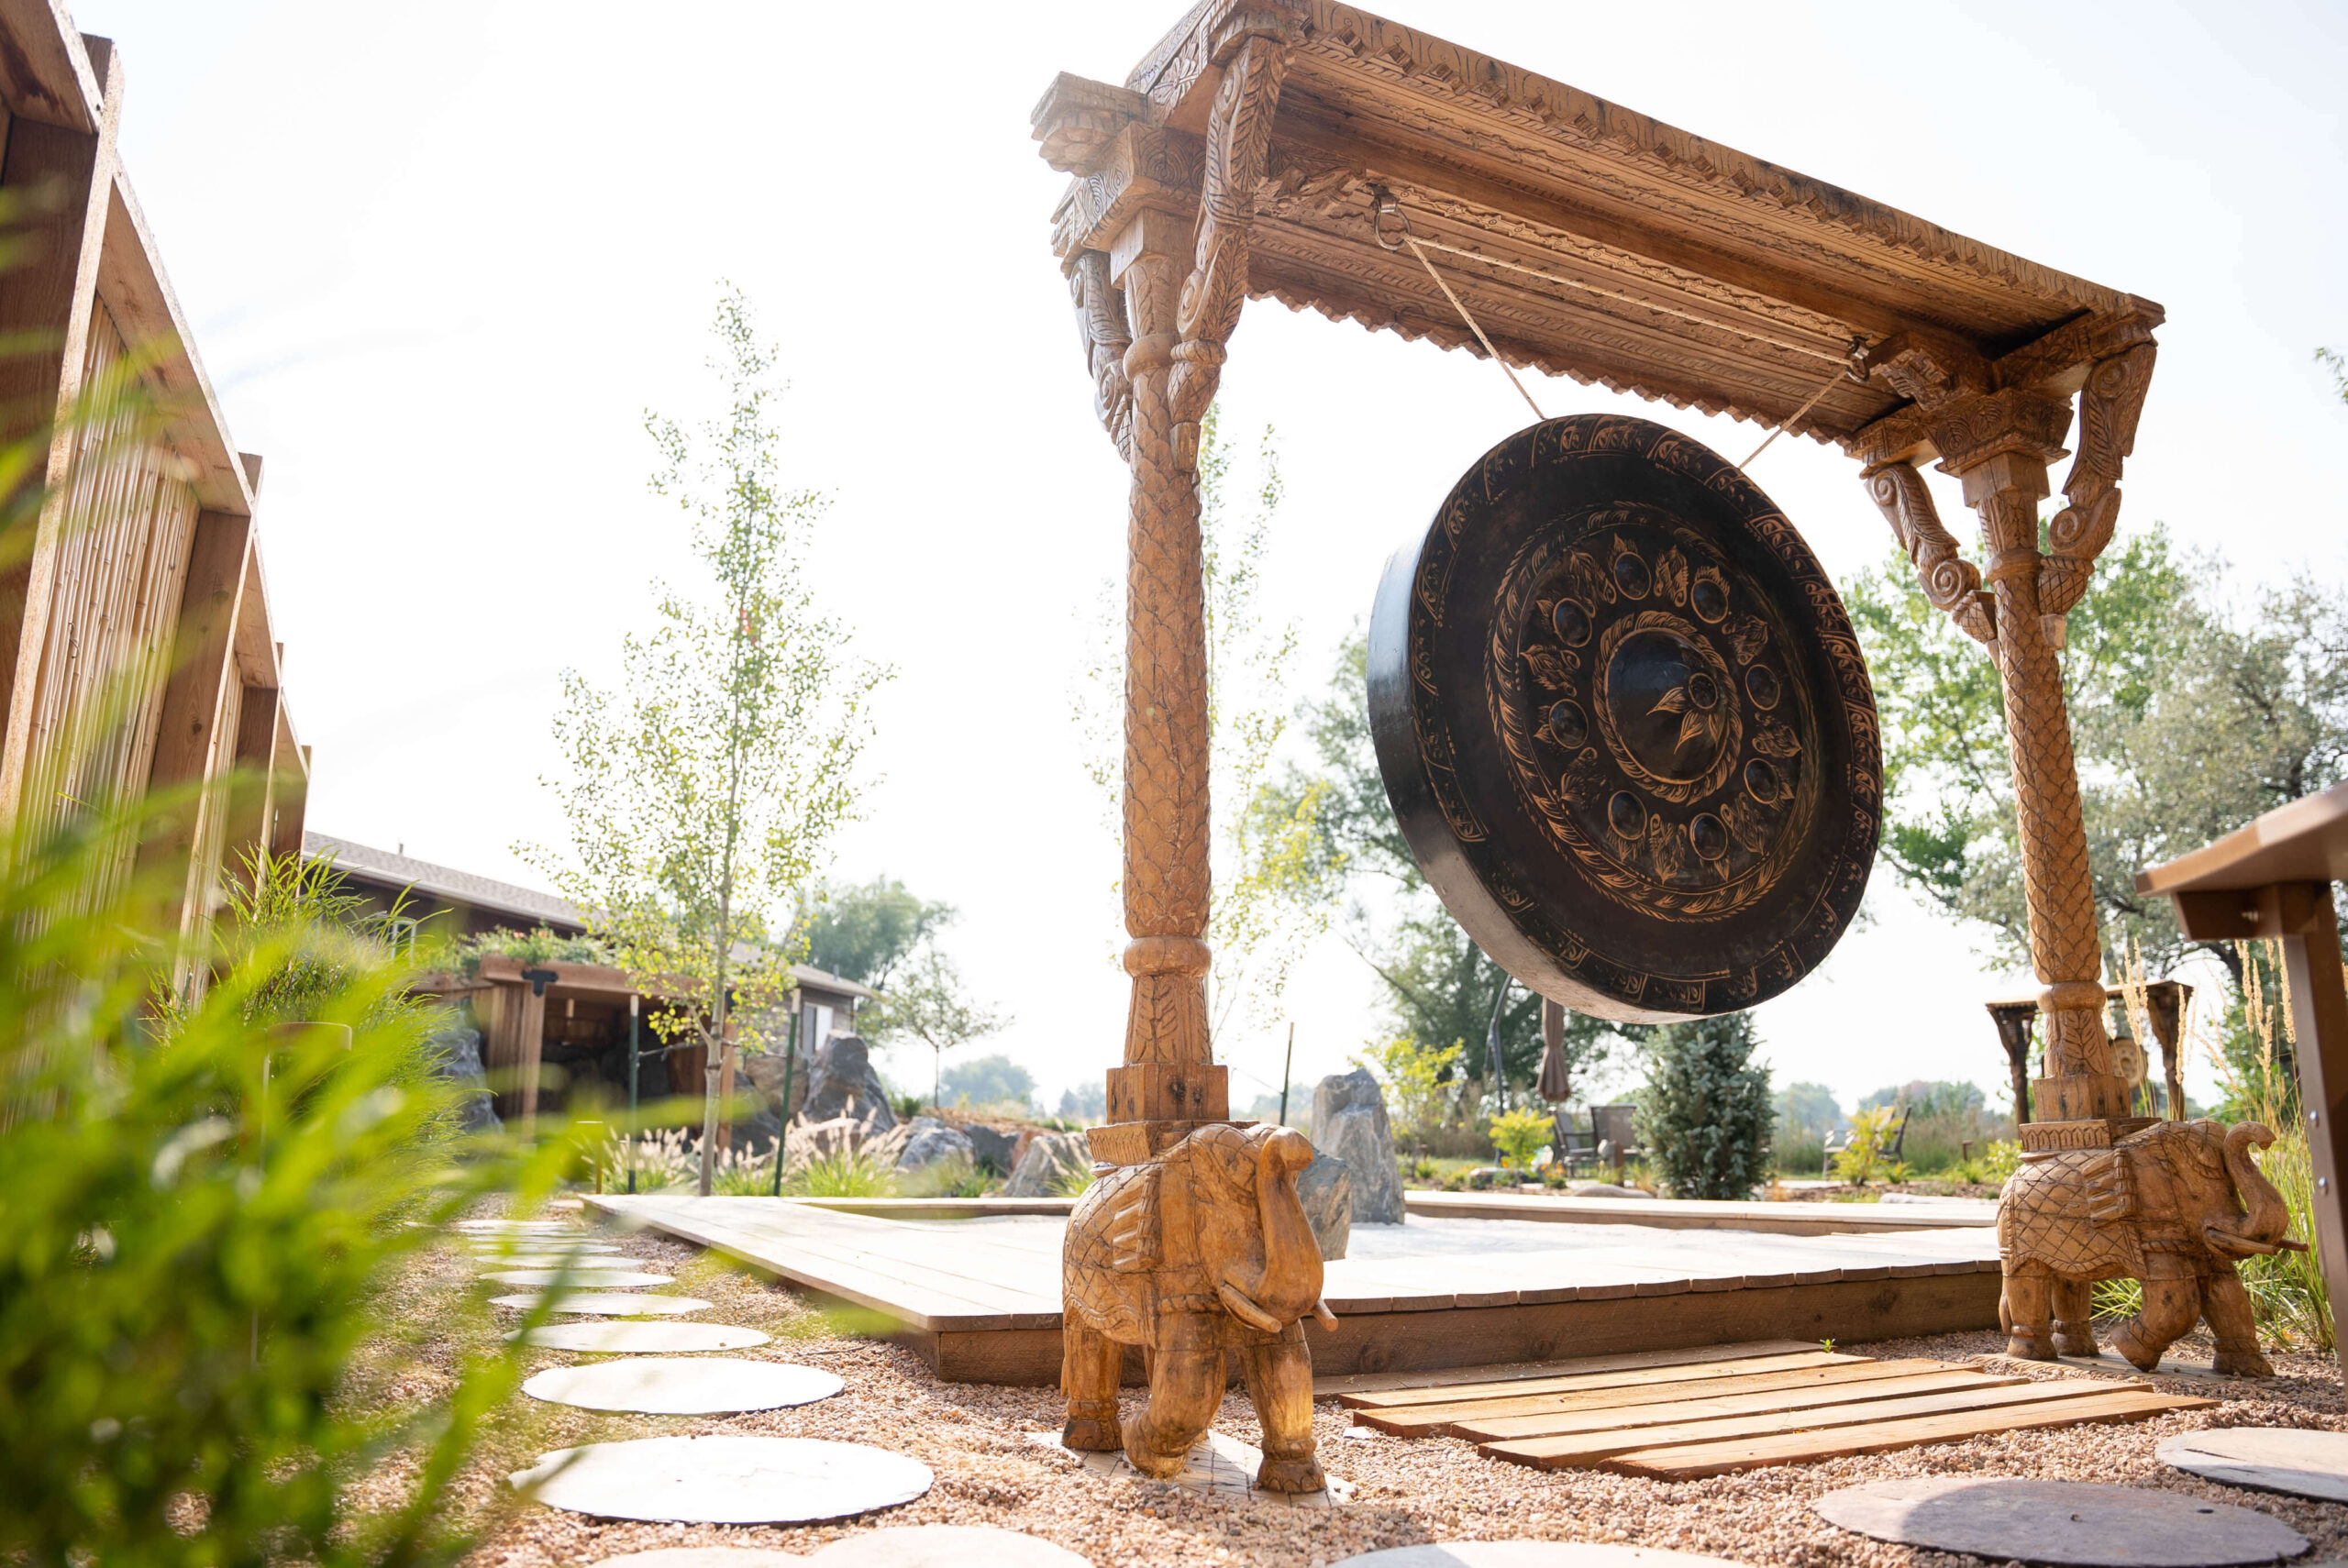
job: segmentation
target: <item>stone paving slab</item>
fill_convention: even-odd
[[[838,1394],[845,1385],[836,1374],[805,1365],[729,1357],[672,1358],[657,1356],[601,1362],[546,1369],[523,1383],[524,1392],[536,1399],[593,1409],[649,1414],[693,1415],[748,1412],[809,1404]]]
[[[596,1517],[658,1522],[730,1524],[796,1523],[851,1517],[912,1502],[930,1490],[934,1474],[918,1461],[868,1445],[808,1439],[713,1436],[657,1438],[587,1445],[543,1453],[536,1465],[510,1475],[511,1484],[543,1504]]]
[[[1830,1493],[1813,1504],[1819,1515],[1844,1529],[1894,1543],[2005,1561],[2117,1568],[2224,1568],[2297,1556],[2309,1546],[2306,1538],[2269,1514],[2181,1494],[2143,1487],[2077,1483],[1936,1477],[1885,1481]]]

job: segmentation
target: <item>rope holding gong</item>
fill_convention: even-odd
[[[1541,422],[1547,418],[1471,313],[1437,271],[1425,250],[1432,248],[1486,261],[1565,287],[1579,289],[1703,325],[1720,326],[1721,323],[1580,282],[1556,276],[1435,241],[1422,241],[1412,233],[1408,215],[1390,190],[1373,186],[1373,236],[1381,248],[1397,252],[1406,248],[1416,257],[1439,289]],[[1864,382],[1856,363],[1867,346],[1865,337],[1854,337],[1831,377],[1792,414],[1777,424],[1735,469],[1741,474],[1785,431],[1806,416],[1834,387],[1845,380]],[[1730,327],[1743,336],[1810,355],[1828,357],[1820,349]],[[1400,226],[1390,243],[1383,221],[1390,214]]]

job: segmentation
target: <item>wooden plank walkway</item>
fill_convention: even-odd
[[[1523,1226],[1494,1228],[1490,1247],[1478,1247],[1477,1226],[1454,1224],[1429,1233],[1428,1244],[1454,1249],[1418,1255],[1349,1258],[1326,1264],[1324,1297],[1339,1321],[1334,1332],[1308,1324],[1317,1368],[1328,1377],[1375,1376],[1506,1359],[1537,1364],[1561,1356],[1656,1352],[1776,1334],[1811,1349],[1827,1338],[1850,1342],[1994,1325],[1999,1281],[1994,1233],[1976,1229],[1904,1230],[1898,1234],[1775,1235],[1726,1230],[1672,1243],[1632,1230],[1556,1227],[1556,1245],[1526,1245]],[[590,1198],[606,1214],[703,1244],[794,1286],[885,1316],[941,1376],[956,1381],[1050,1384],[1058,1377],[1062,1218],[1031,1212],[959,1219],[885,1217],[790,1199],[659,1196]]]
[[[2141,1383],[2087,1377],[2030,1379],[1926,1358],[1883,1360],[1805,1349],[1778,1341],[1713,1346],[1705,1357],[1680,1352],[1475,1369],[1456,1381],[1366,1379],[1326,1390],[1353,1409],[1355,1423],[1402,1437],[1452,1436],[1472,1441],[1490,1456],[1547,1469],[1588,1468],[1670,1481],[1955,1441],[1986,1433],[2101,1421],[2130,1420],[2218,1404],[2216,1400],[2159,1392]]]

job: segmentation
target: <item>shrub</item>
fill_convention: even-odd
[[[1834,1173],[1840,1180],[1863,1187],[1877,1176],[1896,1180],[1902,1167],[1893,1165],[1890,1150],[1901,1115],[1899,1110],[1889,1104],[1857,1110],[1852,1116],[1848,1143],[1834,1156]]]
[[[1774,1115],[1768,1072],[1749,1060],[1755,1044],[1749,1014],[1739,1013],[1671,1025],[1658,1032],[1650,1044],[1650,1076],[1638,1099],[1638,1134],[1665,1189],[1673,1197],[1742,1199],[1767,1179]]]
[[[1550,1117],[1529,1108],[1520,1108],[1494,1118],[1490,1124],[1490,1138],[1505,1163],[1520,1169],[1530,1169],[1538,1152],[1553,1139],[1553,1124]]]
[[[1439,1049],[1422,1046],[1412,1037],[1404,1036],[1365,1050],[1354,1059],[1379,1078],[1386,1094],[1396,1138],[1424,1139],[1443,1125],[1445,1108],[1453,1086],[1447,1079],[1465,1050],[1458,1042]]]
[[[526,1167],[502,1142],[470,1145],[460,1165],[446,1157],[447,1087],[418,1069],[430,1015],[408,1004],[386,946],[320,915],[321,902],[281,883],[273,911],[231,929],[204,996],[166,1001],[152,995],[150,966],[172,954],[179,933],[148,885],[91,900],[146,821],[73,825],[46,842],[0,845],[0,1562],[129,1563],[164,1568],[283,1562],[344,1565],[445,1562],[471,1545],[449,1523],[452,1483],[486,1420],[511,1400],[518,1368],[510,1347],[460,1358],[439,1393],[418,1400],[397,1284],[411,1257],[483,1194],[518,1187],[526,1203],[548,1188],[576,1154],[558,1128]],[[355,1510],[348,1485],[360,1467],[388,1462],[405,1473],[402,1497],[382,1513]],[[264,1031],[287,1017],[349,1027],[283,1035]]]

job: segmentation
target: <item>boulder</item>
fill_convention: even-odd
[[[961,1124],[960,1131],[969,1140],[976,1161],[999,1175],[1009,1176],[1015,1168],[1021,1143],[1027,1130],[1014,1127],[1003,1128],[973,1121]]]
[[[1352,1209],[1352,1189],[1348,1168],[1342,1159],[1317,1152],[1313,1160],[1296,1177],[1297,1189],[1324,1262],[1344,1259],[1348,1247]]]
[[[458,1088],[458,1118],[460,1130],[468,1133],[497,1132],[503,1128],[486,1085],[482,1050],[482,1037],[477,1029],[453,1024],[435,1032],[426,1043],[435,1055],[435,1071]]]
[[[925,1170],[947,1161],[958,1162],[966,1168],[976,1163],[971,1142],[964,1131],[925,1115],[902,1123],[867,1146],[875,1159],[887,1161],[900,1174]]]
[[[1089,1143],[1083,1133],[1037,1132],[1030,1138],[1005,1187],[1004,1197],[1038,1198],[1059,1196],[1063,1188],[1091,1174],[1091,1159]]]
[[[1315,1088],[1312,1126],[1315,1149],[1345,1163],[1351,1179],[1352,1223],[1399,1224],[1404,1220],[1403,1190],[1381,1088],[1368,1069],[1357,1068],[1353,1072],[1324,1077]]]
[[[814,1124],[850,1115],[867,1126],[869,1137],[892,1130],[898,1121],[876,1070],[871,1066],[866,1043],[858,1036],[843,1035],[829,1038],[816,1052],[807,1073],[807,1091],[795,1121]]]
[[[1587,1180],[1568,1182],[1566,1188],[1567,1196],[1574,1198],[1639,1198],[1648,1197],[1645,1193],[1616,1184]]]

